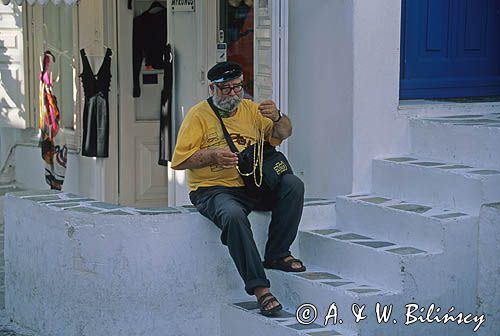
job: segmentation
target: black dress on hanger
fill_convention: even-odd
[[[109,92],[111,77],[111,57],[112,53],[111,49],[107,48],[105,56],[100,68],[96,74],[94,74],[87,57],[84,49],[80,50],[83,66],[83,70],[80,75],[84,91],[85,101],[83,117],[82,155],[92,157],[108,157],[109,139]]]

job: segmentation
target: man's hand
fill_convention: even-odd
[[[205,148],[199,150],[192,155],[182,163],[176,166],[172,166],[172,169],[178,170],[202,168],[207,166],[216,165],[227,169],[235,167],[237,165],[238,161],[237,155],[225,148]]]
[[[238,163],[238,158],[236,154],[225,148],[217,148],[213,150],[212,156],[215,163],[219,166],[223,168],[228,169],[236,167]]]
[[[289,119],[286,115],[281,115],[275,104],[273,100],[265,100],[257,107],[262,115],[272,120],[273,121],[272,136],[274,138],[283,140],[290,136],[292,132],[292,125]]]
[[[274,121],[278,120],[279,116],[279,112],[274,101],[270,100],[265,100],[259,104],[258,108],[260,112],[263,116],[268,118]]]

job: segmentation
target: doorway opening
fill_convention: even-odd
[[[242,65],[245,85],[245,98],[250,99],[254,99],[254,13],[253,0],[219,0],[219,32],[223,32],[219,35],[223,38],[223,42],[227,44],[227,60],[236,62]]]

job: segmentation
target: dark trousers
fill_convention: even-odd
[[[272,216],[268,232],[268,239],[266,245],[264,259],[269,260],[285,257],[291,254],[289,249],[296,236],[302,213],[304,194],[304,184],[299,178],[291,174],[283,176],[279,185],[272,195],[249,195],[243,187],[204,187],[190,193],[190,199],[200,213],[211,220],[222,230],[221,237],[222,243],[228,246],[229,252],[245,284],[245,291],[252,296],[256,287],[270,287],[269,281],[266,277],[260,256],[253,237],[250,223],[247,216],[253,210],[259,210],[272,211]]]

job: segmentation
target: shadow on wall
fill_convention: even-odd
[[[22,89],[23,83],[22,78],[15,78],[14,74],[19,73],[20,67],[23,65],[18,63],[9,51],[8,45],[6,46],[5,39],[1,39],[0,42],[0,126],[10,125],[12,116],[8,117],[12,110],[17,110],[17,119],[24,119],[23,113],[25,110],[25,103],[23,97],[24,94]],[[17,27],[22,27],[22,14],[18,6],[12,4],[13,12],[13,16]],[[6,18],[1,16],[0,16],[0,22]],[[20,58],[20,62],[24,62],[24,58]]]

